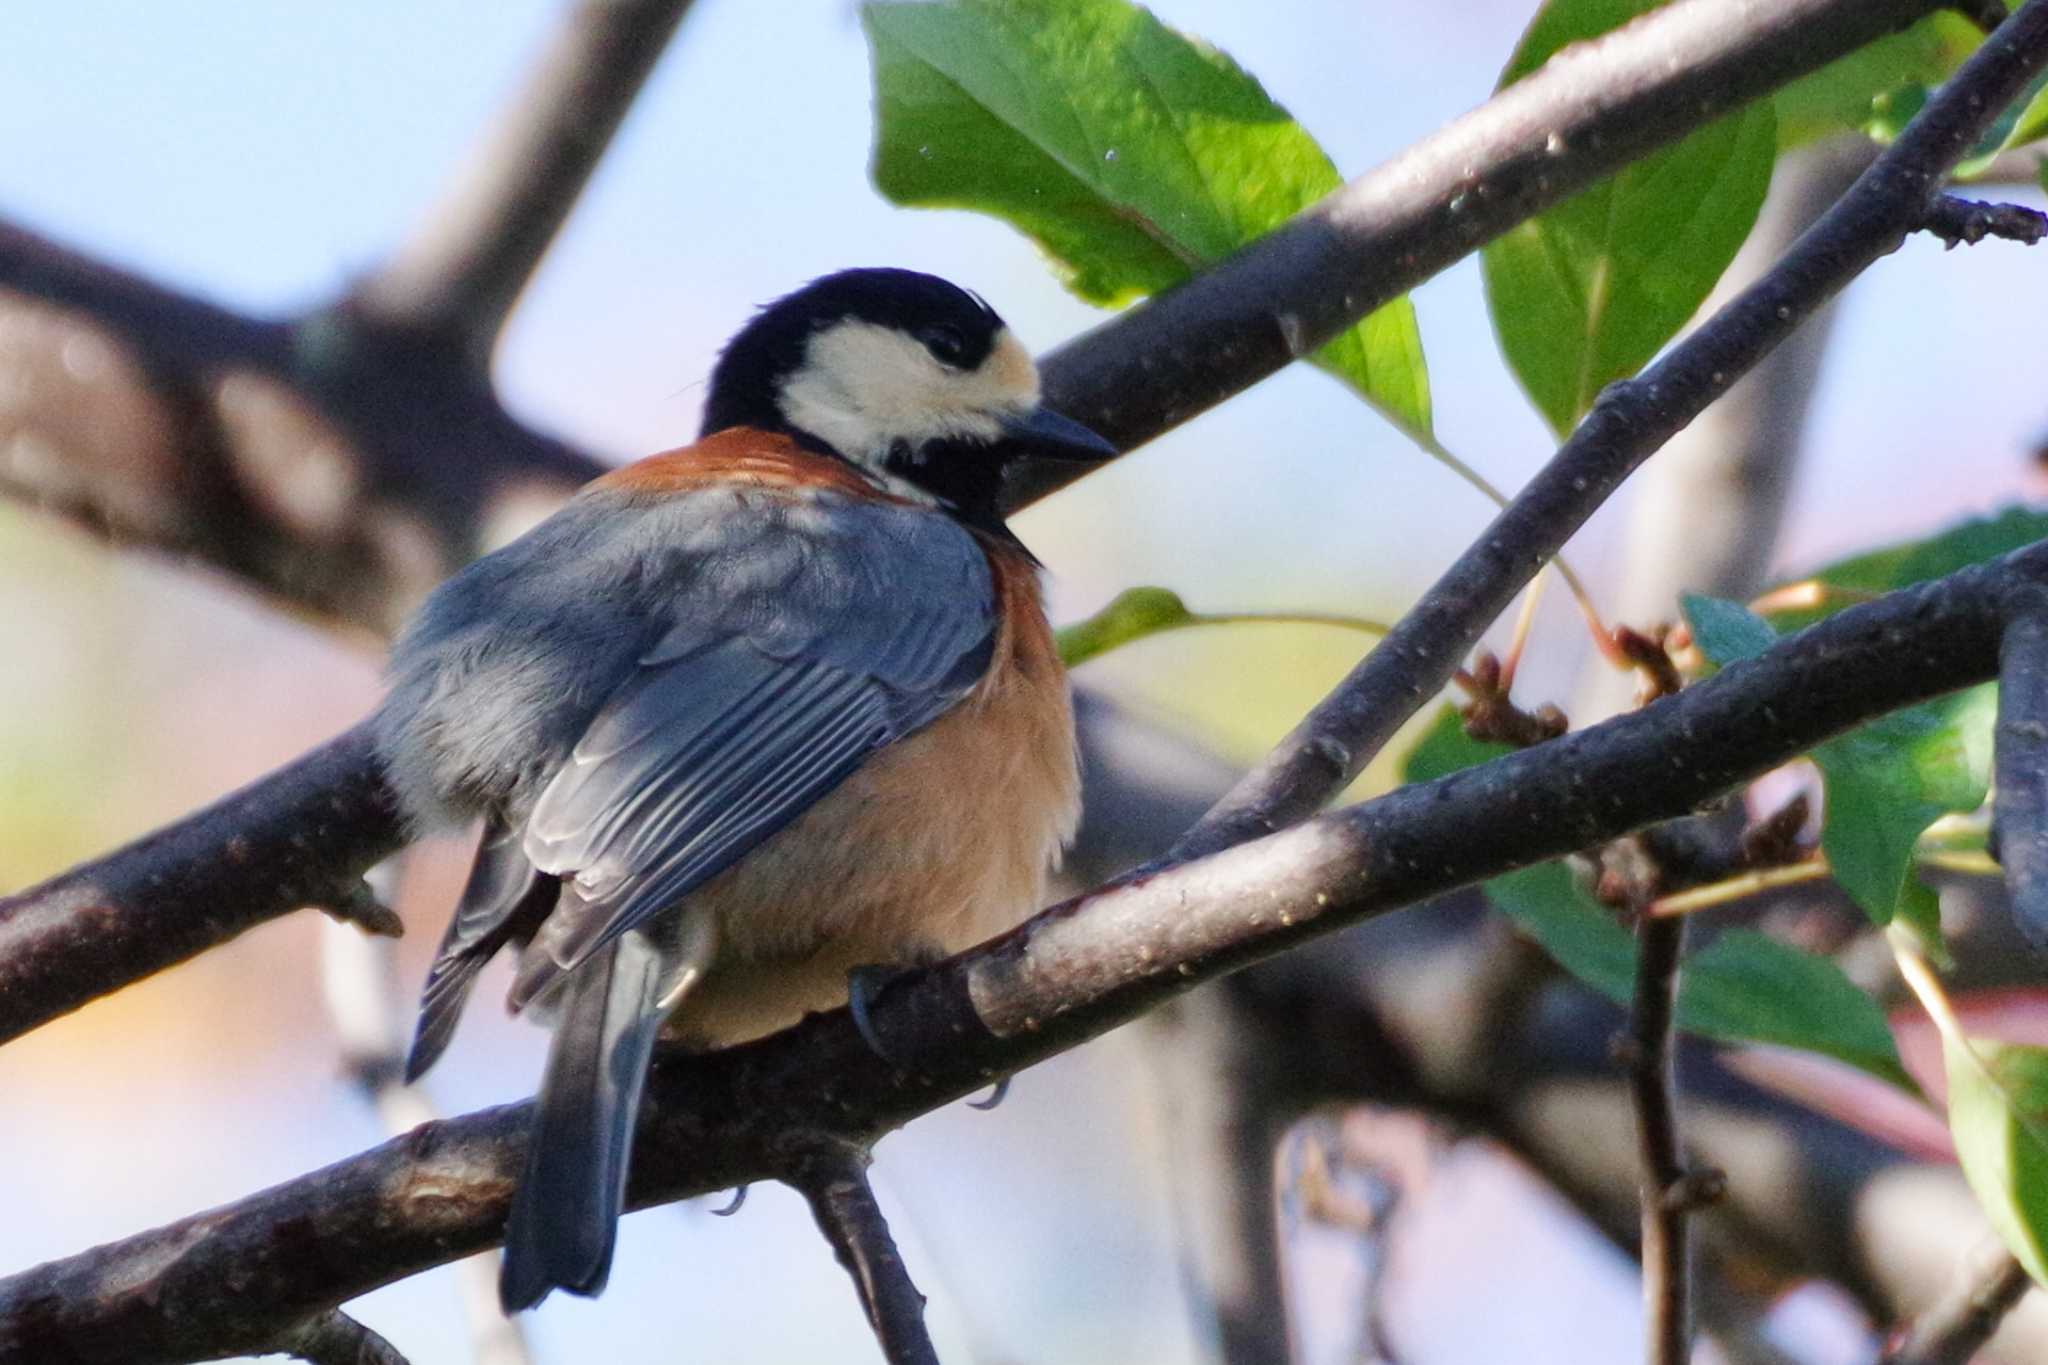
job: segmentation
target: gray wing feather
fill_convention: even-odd
[[[552,947],[562,969],[570,968],[717,875],[845,779],[875,750],[935,720],[970,691],[987,667],[995,629],[993,586],[986,559],[968,533],[941,516],[886,504],[846,504],[793,531],[805,553],[779,561],[774,593],[751,590],[713,599],[703,590],[760,581],[731,564],[677,596],[669,629],[642,653],[633,675],[611,695],[539,798],[526,825],[525,854],[544,872],[573,876],[589,912]]]

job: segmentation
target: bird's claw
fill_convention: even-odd
[[[993,1110],[1001,1104],[1009,1091],[1012,1078],[1007,1075],[996,1080],[989,1093],[983,1098],[967,1101],[968,1107],[983,1111]]]
[[[746,1201],[750,1186],[743,1184],[734,1188],[730,1201],[722,1207],[711,1210],[713,1216],[730,1217],[738,1213]]]
[[[848,973],[848,1007],[855,1028],[872,1053],[893,1067],[901,1065],[883,1044],[872,1022],[869,1006],[874,996],[903,973],[902,969],[885,965],[867,964],[854,966]]]

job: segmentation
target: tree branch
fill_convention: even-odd
[[[868,1153],[864,1149],[841,1144],[826,1144],[806,1150],[782,1176],[806,1197],[822,1233],[853,1280],[865,1313],[889,1365],[939,1365],[924,1322],[925,1297],[913,1284],[867,1178]]]
[[[1987,1241],[1978,1254],[1958,1268],[1955,1283],[1947,1295],[1914,1321],[1901,1340],[1885,1352],[1879,1365],[1968,1365],[2033,1284],[2016,1259],[1995,1240]]]
[[[2048,543],[1843,612],[1760,655],[1642,710],[1428,784],[1411,786],[1219,855],[1066,902],[992,943],[890,982],[870,1002],[870,1018],[895,1064],[875,1054],[842,1008],[745,1047],[660,1061],[651,1080],[628,1203],[637,1207],[779,1175],[775,1153],[805,1135],[864,1145],[911,1118],[1117,1025],[1201,982],[1393,907],[1670,819],[1864,719],[1994,675],[2010,594],[2048,586]],[[0,1353],[49,1363],[174,1361],[262,1345],[292,1324],[376,1286],[495,1242],[520,1168],[529,1106],[519,1104],[425,1126],[396,1141],[232,1205],[0,1281]]]
[[[0,902],[0,1042],[302,906],[356,909],[373,927],[396,934],[398,922],[376,916],[359,875],[404,842],[405,832],[366,731],[360,727],[201,811],[79,868]]]
[[[1942,176],[2048,61],[2048,1],[2032,0],[1943,85],[1897,138],[1773,268],[1636,378],[1611,385],[1554,457],[1348,676],[1174,848],[1173,859],[1211,852],[1300,819],[1352,780],[1422,703],[1441,689],[1478,638],[1541,567],[1639,465],[1852,279],[1920,226]]]
[[[495,124],[487,143],[463,163],[462,174],[425,216],[421,230],[352,292],[347,306],[374,325],[442,338],[482,371],[506,319],[693,0],[582,0],[566,13],[550,45]]]
[[[1999,709],[1995,735],[1995,775],[1997,796],[1993,835],[1995,853],[2004,868],[2013,917],[2036,947],[2048,948],[2048,593],[2021,597],[2006,628],[2001,651]]]
[[[268,1353],[285,1353],[311,1365],[409,1365],[403,1355],[382,1336],[337,1309],[318,1315],[285,1334]]]
[[[1943,193],[1936,197],[1929,208],[1923,229],[1940,238],[1951,248],[1960,244],[1975,245],[1989,236],[2031,245],[2048,236],[2048,214],[2017,204],[1981,202]]]
[[[1672,1050],[1675,1009],[1686,920],[1682,917],[1662,918],[1641,914],[1637,926],[1637,965],[1627,1038],[1627,1068],[1637,1120],[1642,1273],[1646,1339],[1645,1360],[1651,1365],[1687,1365],[1692,1356],[1691,1269],[1687,1225],[1691,1206],[1680,1196],[1687,1173],[1679,1124]]]

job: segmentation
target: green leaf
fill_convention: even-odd
[[[1944,1050],[1949,1093],[1949,1123],[1965,1177],[2004,1243],[2038,1284],[2048,1284],[2048,1154],[2048,1048],[1946,1037]]]
[[[1095,615],[1055,631],[1056,646],[1069,669],[1117,648],[1158,633],[1191,627],[1246,624],[1282,624],[1329,626],[1383,635],[1387,628],[1380,622],[1333,614],[1276,612],[1198,613],[1190,611],[1179,596],[1166,588],[1138,587],[1123,592]]]
[[[1944,11],[1924,18],[1905,31],[1882,38],[1779,90],[1774,97],[1780,150],[1787,150],[1838,132],[1862,128],[1871,120],[1873,101],[1883,93],[1910,82],[1929,86],[1946,78],[1981,41],[1981,31],[1959,15]]]
[[[1143,637],[1189,624],[1195,619],[1178,595],[1163,588],[1139,587],[1123,591],[1102,610],[1080,622],[1058,629],[1055,641],[1063,662],[1070,668]]]
[[[1972,811],[1982,804],[1988,790],[1996,685],[1987,684],[1877,719],[1817,748],[1812,756],[1824,774],[1825,808],[1821,842],[1835,878],[1875,923],[1888,924],[1902,905],[1919,837],[1940,814]]]
[[[1713,664],[1721,666],[1762,653],[1776,643],[1778,636],[1770,623],[1740,604],[1698,594],[1682,594],[1681,608],[1696,644]]]
[[[1107,306],[1166,288],[1270,230],[1339,185],[1338,173],[1320,146],[1227,55],[1173,31],[1127,0],[945,0],[941,3],[868,3],[861,9],[874,64],[878,129],[872,171],[878,189],[899,205],[968,208],[1001,217],[1032,237],[1062,266],[1074,293]],[[1316,353],[1314,362],[1340,376],[1407,432],[1427,438],[1431,432],[1430,387],[1412,307],[1404,295]]]
[[[2048,512],[2014,505],[1988,517],[1971,519],[1926,538],[1886,547],[1834,562],[1804,579],[1846,592],[1841,599],[1817,606],[1771,611],[1768,618],[1779,631],[1788,632],[1824,618],[1861,595],[1881,593],[1940,577],[1967,566],[1992,560],[2048,536]]]
[[[1560,437],[1571,429],[1606,384],[1636,373],[1695,313],[1750,232],[1768,186],[1777,146],[1771,102],[1760,101],[1619,172],[1539,217],[1522,223],[1482,250],[1482,265],[1490,311],[1505,356],[1526,392]],[[1597,35],[1652,7],[1649,0],[1550,0],[1539,13],[1501,78],[1503,87],[1534,69],[1565,44]]]
[[[1687,959],[1681,977],[1677,1024],[1687,1032],[1725,1042],[1778,1044],[1832,1056],[1910,1092],[1916,1089],[1901,1064],[1881,1010],[1831,962],[1750,931],[1728,931]],[[1636,951],[1632,935],[1588,895],[1564,863],[1552,862],[1506,874],[1486,883],[1487,896],[1574,978],[1617,1003],[1627,1004],[1633,991]],[[1454,708],[1441,708],[1404,763],[1404,778],[1412,783],[1444,776],[1509,751],[1503,746],[1469,739]]]
[[[1728,930],[1684,961],[1675,1024],[1684,1032],[1722,1042],[1775,1044],[1831,1056],[1912,1093],[1917,1089],[1902,1065],[1882,1010],[1830,961],[1748,930]],[[1636,953],[1633,936],[1583,890],[1566,867],[1554,862],[1489,881],[1486,894],[1575,978],[1618,1004],[1627,1004],[1633,993]]]

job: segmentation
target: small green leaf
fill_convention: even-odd
[[[880,191],[900,205],[973,209],[1003,218],[1038,242],[1066,271],[1069,288],[1091,302],[1109,306],[1164,289],[1277,226],[1339,185],[1338,172],[1317,143],[1228,56],[1168,28],[1128,0],[944,0],[940,3],[868,3],[861,10],[873,57],[877,113],[873,176]],[[1412,307],[1404,295],[1316,353],[1314,362],[1340,376],[1405,431],[1425,438],[1431,434],[1430,387]]]
[[[1699,594],[1683,594],[1681,598],[1681,608],[1696,644],[1713,664],[1721,666],[1762,653],[1777,642],[1777,633],[1768,622],[1740,604]]]
[[[1894,921],[1895,928],[1902,926],[1918,949],[1939,971],[1953,970],[1954,962],[1942,934],[1938,894],[1916,874],[1908,877],[1901,891]]]
[[[1949,1123],[1965,1178],[2005,1244],[2037,1283],[2048,1285],[2048,1117],[2048,1048],[1946,1037],[1944,1050],[1949,1093]]]
[[[1677,145],[1655,153],[1507,233],[1483,249],[1482,266],[1490,311],[1504,354],[1526,392],[1559,436],[1571,430],[1606,384],[1636,373],[1698,309],[1749,233],[1768,187],[1776,150],[1773,108],[1766,99],[1697,131]],[[1501,78],[1503,87],[1533,70],[1566,44],[1595,36],[1652,7],[1650,0],[1550,0],[1539,13]]]
[[[1094,616],[1055,631],[1056,646],[1069,669],[1124,645],[1163,632],[1191,627],[1248,624],[1273,624],[1330,626],[1384,636],[1387,627],[1379,622],[1336,614],[1279,612],[1200,613],[1191,612],[1175,592],[1159,587],[1139,587],[1126,590]]]
[[[2048,73],[2042,73],[2030,82],[2023,93],[2002,111],[1950,173],[1955,180],[1967,181],[1983,172],[1998,152],[2048,134]],[[1930,82],[1909,82],[1874,101],[1872,117],[1864,131],[1879,143],[1890,143],[1933,94]]]
[[[1098,613],[1082,621],[1059,629],[1056,633],[1057,649],[1069,669],[1139,638],[1192,623],[1194,618],[1178,595],[1167,589],[1139,586],[1122,592]]]
[[[1835,878],[1875,923],[1888,924],[1902,903],[1920,834],[1940,815],[1975,810],[1988,791],[1996,686],[1987,684],[1880,718],[1820,746],[1812,755],[1824,774],[1825,810],[1821,842]]]
[[[1730,931],[1687,959],[1681,977],[1677,1022],[1680,1029],[1719,1041],[1772,1043],[1830,1055],[1910,1092],[1916,1089],[1901,1064],[1881,1010],[1831,962],[1749,931]],[[1564,863],[1551,862],[1493,878],[1486,885],[1487,896],[1574,978],[1619,1004],[1628,1002],[1633,990],[1636,951],[1632,935],[1587,894]],[[1438,713],[1403,763],[1404,780],[1418,782],[1444,776],[1508,752],[1507,747],[1469,739],[1455,709],[1446,705]]]

